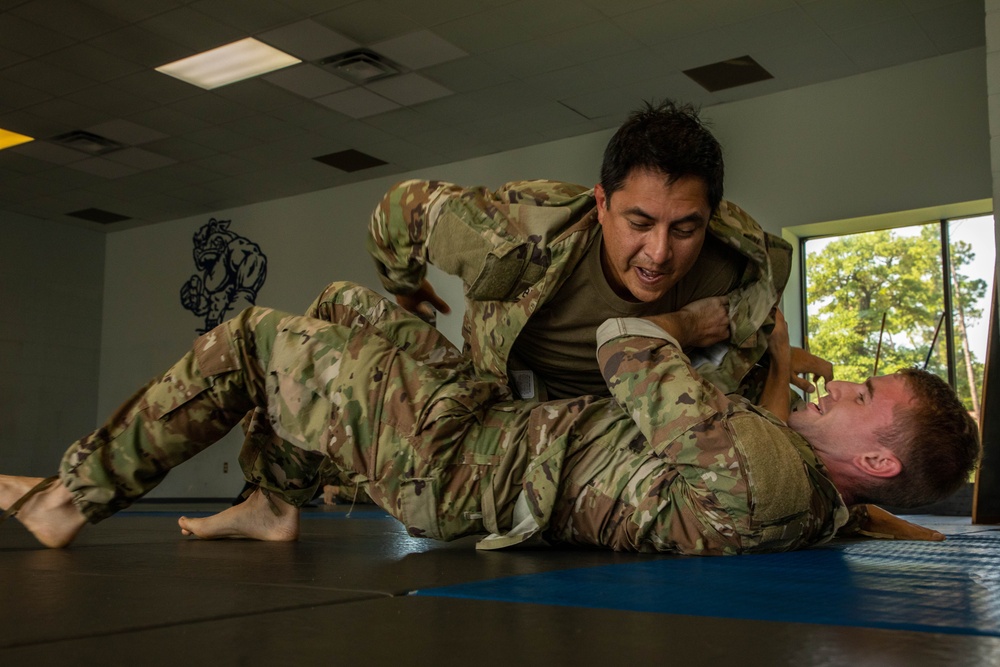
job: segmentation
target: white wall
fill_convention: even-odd
[[[785,226],[986,198],[991,192],[984,51],[979,49],[710,109],[704,111],[727,152],[727,196],[745,207],[772,233]],[[610,132],[599,133],[288,199],[216,213],[217,218],[232,218],[232,230],[259,244],[268,258],[268,278],[257,303],[300,312],[330,279],[351,279],[376,287],[376,277],[363,247],[369,213],[388,185],[407,177],[424,177],[495,186],[512,179],[549,178],[592,184],[597,180],[601,154]],[[177,291],[193,271],[191,235],[209,218],[204,216],[110,234],[107,244],[99,412],[107,415],[126,394],[169,365],[190,344],[200,321],[181,307]],[[232,434],[225,443],[198,456],[196,463],[180,468],[155,493],[161,496],[228,496],[242,486],[235,460],[239,440]],[[453,280],[441,290],[454,307],[460,306],[461,291]],[[446,334],[456,340],[459,312],[441,321]]]
[[[104,234],[6,213],[0,224],[4,260],[0,261],[0,446],[0,470],[7,473],[37,476],[52,475],[67,444],[93,428],[97,399],[104,260]]]

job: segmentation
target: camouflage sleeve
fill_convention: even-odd
[[[732,202],[723,201],[709,224],[710,233],[718,240],[738,252],[748,260],[739,286],[729,294],[730,306],[731,338],[728,344],[719,346],[715,355],[706,355],[697,365],[699,375],[727,393],[739,393],[755,402],[759,397],[759,387],[747,384],[743,381],[765,354],[767,345],[766,337],[775,323],[770,313],[779,300],[790,273],[791,246],[781,238],[767,232],[744,210]]]
[[[730,402],[719,390],[691,369],[690,362],[678,343],[671,335],[651,322],[636,318],[619,318],[606,321],[598,330],[597,339],[599,365],[613,397],[630,416],[654,449],[658,451],[697,425],[727,412]]]
[[[401,294],[411,293],[417,289],[425,276],[428,250],[428,241],[437,222],[441,201],[461,193],[462,189],[452,184],[438,181],[411,180],[397,184],[386,193],[372,214],[367,249],[374,260],[379,278],[383,285],[390,293]]]
[[[607,320],[598,330],[598,361],[613,397],[630,416],[644,436],[653,455],[670,464],[656,495],[644,504],[640,502],[640,521],[644,542],[656,549],[691,554],[739,553],[743,548],[749,499],[744,470],[729,427],[729,418],[735,406],[716,388],[693,371],[675,339],[651,322],[630,318]]]
[[[495,192],[483,187],[466,188],[445,182],[413,180],[398,184],[386,194],[372,215],[368,246],[383,286],[392,294],[410,293],[418,289],[429,263],[463,280],[467,298],[475,300],[500,300],[512,298],[542,277],[548,264],[547,241],[567,230],[593,207],[593,200],[589,190],[576,185],[545,181],[511,182]]]

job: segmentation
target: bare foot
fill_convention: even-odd
[[[202,518],[193,518],[181,517],[178,522],[184,535],[193,535],[202,539],[219,539],[234,538],[253,539],[265,541],[296,541],[299,534],[299,509],[274,496],[269,499],[256,489],[245,501],[210,517]],[[272,502],[277,512],[272,509]]]
[[[51,486],[33,496],[19,510],[15,517],[44,545],[53,549],[68,546],[87,522],[86,518],[73,503],[70,491],[57,480]],[[43,478],[24,477],[0,475],[0,506],[4,509],[8,508],[40,482]]]

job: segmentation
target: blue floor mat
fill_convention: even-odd
[[[952,536],[942,543],[877,541],[843,543],[792,553],[737,557],[660,559],[592,568],[556,571],[422,590],[415,595],[487,600],[727,618],[791,622],[991,636],[1000,636],[1000,532],[989,531]]]

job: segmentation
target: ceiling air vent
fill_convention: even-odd
[[[357,84],[365,84],[401,73],[402,69],[374,51],[362,48],[349,51],[319,60],[320,65]]]
[[[375,157],[353,149],[347,150],[316,157],[314,159],[322,163],[346,172],[354,172],[387,164],[386,162]]]
[[[89,208],[67,213],[66,215],[93,222],[104,224],[110,224],[131,219],[130,217],[97,208]]]
[[[92,156],[102,155],[126,148],[125,145],[102,136],[80,130],[59,135],[51,139],[53,143],[85,153]]]
[[[748,55],[686,70],[683,73],[710,92],[715,92],[774,78],[772,74],[767,71]]]

